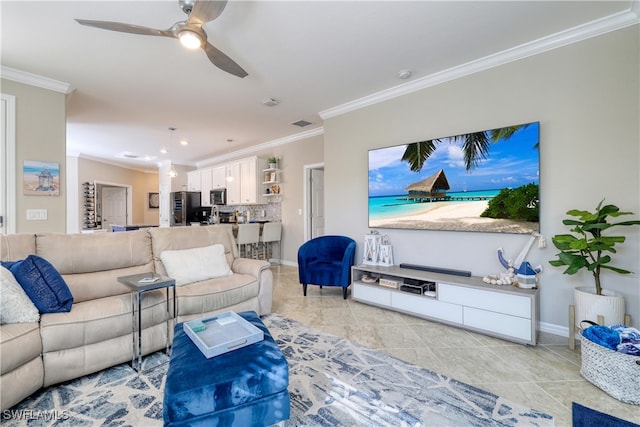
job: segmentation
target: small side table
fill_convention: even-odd
[[[149,272],[134,275],[118,277],[118,281],[131,289],[132,312],[132,366],[137,372],[141,372],[142,364],[142,294],[153,290],[162,289],[166,289],[167,329],[167,354],[169,354],[170,342],[169,338],[170,336],[171,321],[175,318],[176,312],[176,291],[175,280],[168,277]],[[140,280],[148,277],[158,277],[158,280],[150,283],[141,283]],[[173,289],[173,311],[170,310],[170,289]],[[136,329],[137,331],[137,346],[136,343]],[[136,310],[137,312],[137,323],[136,320]]]

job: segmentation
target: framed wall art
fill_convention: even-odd
[[[30,160],[25,160],[23,164],[23,195],[46,196],[60,196],[60,167],[59,163],[53,162],[36,161]]]
[[[531,234],[539,231],[539,122],[528,123],[370,150],[368,154],[368,216],[370,228],[391,228],[433,230],[492,232]]]
[[[155,192],[149,192],[148,195],[148,208],[151,209],[158,209],[159,207],[159,193]]]

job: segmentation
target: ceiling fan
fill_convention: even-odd
[[[184,46],[193,49],[200,47],[204,50],[210,61],[219,68],[229,73],[242,78],[249,74],[233,60],[208,42],[206,32],[201,28],[204,24],[217,18],[223,12],[228,0],[215,1],[205,0],[179,0],[180,7],[188,16],[187,20],[177,22],[168,29],[161,30],[130,24],[106,21],[75,19],[79,24],[108,30],[144,35],[178,38]]]

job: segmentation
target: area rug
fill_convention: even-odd
[[[595,410],[572,401],[572,427],[600,427],[604,426],[609,427],[640,427],[639,425]]]
[[[502,398],[493,394],[335,336],[325,334],[303,324],[276,314],[262,318],[278,343],[289,363],[290,375],[291,417],[286,426],[553,426],[553,418],[549,415]],[[162,426],[162,395],[167,366],[167,357],[162,351],[144,358],[145,367],[161,365],[140,375],[136,374],[127,363],[40,391],[10,410],[2,412],[2,424],[8,426],[133,426]]]

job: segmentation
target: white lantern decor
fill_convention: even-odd
[[[381,241],[381,236],[376,231],[372,231],[370,234],[366,234],[365,237],[364,247],[363,264],[368,265],[378,265],[378,260]]]
[[[382,242],[380,246],[379,256],[378,261],[378,265],[383,266],[393,266],[393,257],[392,246],[389,237],[386,235],[382,237]]]

